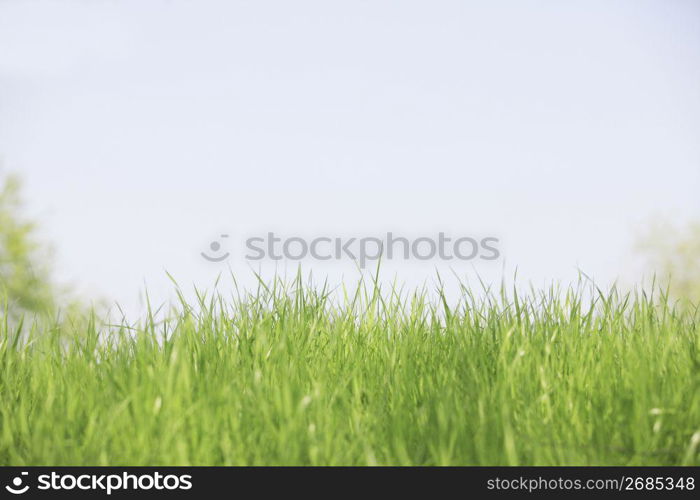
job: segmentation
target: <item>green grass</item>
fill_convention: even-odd
[[[460,303],[450,306],[441,293],[399,293],[397,289],[380,292],[377,286],[360,287],[357,293],[276,281],[253,292],[227,298],[203,295],[194,307],[182,303],[165,321],[147,320],[135,327],[95,326],[98,322],[74,326],[36,327],[20,340],[10,325],[0,327],[0,465],[223,465],[232,464],[375,465],[700,465],[700,348],[697,311],[673,307],[643,294],[588,293],[582,289],[532,291],[525,297],[503,292],[475,297],[465,289]]]

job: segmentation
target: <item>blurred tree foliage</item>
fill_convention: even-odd
[[[24,313],[50,313],[55,309],[56,293],[50,281],[50,274],[44,249],[40,246],[35,236],[35,224],[24,219],[21,214],[22,206],[20,195],[20,182],[16,176],[7,176],[0,179],[0,315],[18,316]]]
[[[671,297],[677,299],[688,300],[695,304],[700,304],[700,222],[696,221],[681,228],[661,222],[655,222],[641,241],[641,248],[648,261],[648,265],[656,274],[657,278],[662,280],[668,285]]]

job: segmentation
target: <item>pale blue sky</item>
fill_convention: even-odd
[[[198,252],[223,231],[235,238],[275,230],[288,234],[374,235],[388,230],[410,233],[492,234],[499,236],[505,261],[458,268],[494,279],[518,266],[520,275],[537,283],[575,278],[577,266],[607,283],[626,271],[635,231],[657,214],[677,221],[700,217],[700,5],[697,1],[355,1],[349,2],[218,1],[0,1],[0,159],[3,169],[23,174],[30,211],[41,218],[43,235],[55,245],[60,278],[132,307],[145,280],[157,298],[169,290],[165,268],[185,283],[208,284],[222,268],[203,261]],[[412,284],[431,276],[443,263],[391,263],[387,270]],[[308,263],[306,267],[335,278],[353,273],[352,263]],[[227,262],[234,271],[249,274],[240,254]]]

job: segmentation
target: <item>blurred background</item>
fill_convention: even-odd
[[[537,286],[575,280],[581,269],[603,287],[616,281],[630,286],[652,277],[674,275],[673,294],[698,298],[700,275],[700,3],[694,0],[546,1],[259,1],[0,0],[0,279],[15,301],[30,309],[60,294],[64,284],[85,301],[117,302],[130,314],[142,312],[144,287],[155,303],[173,296],[168,272],[184,287],[212,285],[218,274],[232,271],[244,287],[254,283],[253,269],[267,276],[296,270],[297,262],[246,262],[242,254],[244,238],[273,231],[287,235],[376,236],[391,231],[405,235],[438,234],[497,236],[502,257],[496,262],[393,261],[384,263],[384,276],[412,285],[432,282],[436,272],[495,282],[514,275]],[[302,261],[303,268],[334,282],[358,278],[355,263]],[[199,254],[223,233],[230,234],[232,256],[221,265],[205,261]]]

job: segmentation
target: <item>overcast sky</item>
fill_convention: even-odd
[[[43,237],[55,246],[59,278],[133,308],[145,282],[157,298],[168,293],[167,269],[184,284],[208,285],[227,266],[249,283],[249,264],[243,258],[243,238],[273,230],[286,235],[370,236],[389,231],[411,235],[491,235],[499,237],[502,259],[494,263],[389,262],[386,271],[411,284],[433,276],[435,269],[481,274],[492,281],[518,267],[521,278],[539,283],[575,278],[578,267],[606,283],[626,272],[635,232],[658,214],[680,222],[700,215],[700,3],[694,0],[620,1],[252,1],[52,1],[0,0],[0,168],[22,174],[29,211],[41,220]],[[352,262],[305,262],[305,267],[333,279],[355,275]],[[207,263],[199,254],[224,232],[233,255],[223,264]],[[268,275],[285,263],[264,262],[263,271]]]

